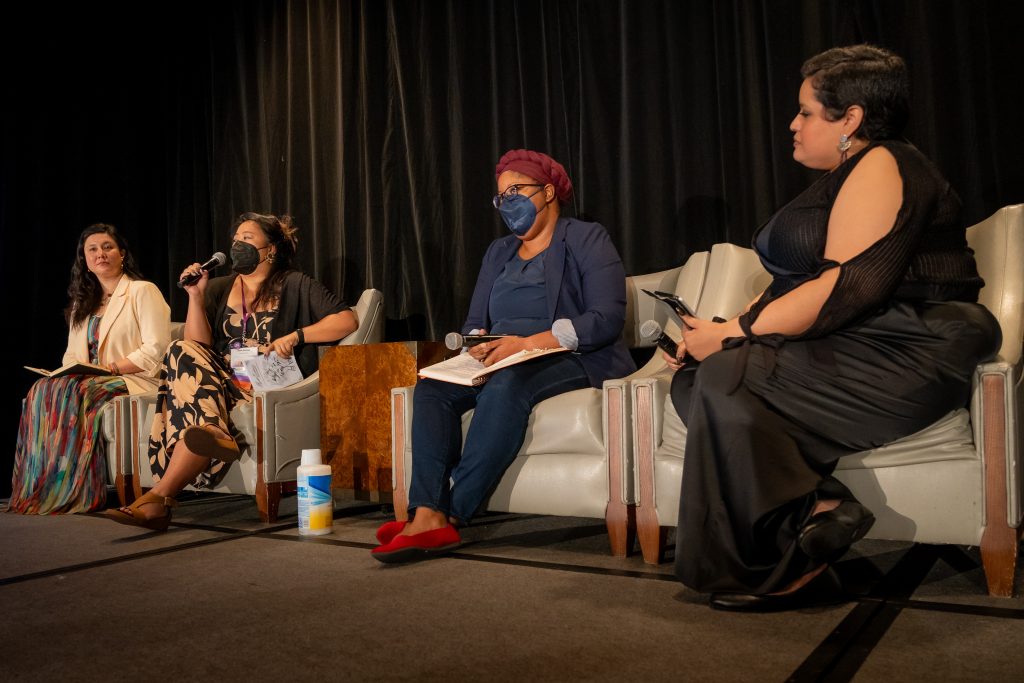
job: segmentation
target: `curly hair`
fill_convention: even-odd
[[[276,247],[275,255],[271,263],[271,273],[261,284],[252,305],[253,309],[263,302],[271,303],[279,299],[282,285],[287,272],[291,270],[296,252],[298,241],[297,235],[298,229],[290,215],[278,216],[253,212],[245,212],[238,217],[232,227],[232,238],[243,223],[251,221],[259,226],[271,244]]]
[[[899,138],[909,119],[909,81],[905,62],[901,57],[885,49],[866,44],[833,48],[812,57],[802,65],[801,74],[805,79],[810,78],[818,100],[823,106],[827,120],[835,121],[842,117],[851,106],[858,105],[864,109],[863,121],[854,135],[871,141]]]
[[[112,224],[97,223],[87,227],[80,235],[76,251],[76,257],[71,270],[71,280],[67,291],[69,302],[64,312],[65,318],[70,327],[78,327],[95,311],[100,307],[104,291],[97,278],[88,268],[85,257],[84,248],[87,238],[95,234],[102,233],[106,234],[114,240],[123,256],[122,272],[133,279],[143,279],[126,241]]]

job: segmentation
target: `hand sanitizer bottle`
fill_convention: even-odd
[[[329,465],[321,464],[321,449],[303,449],[301,455],[301,464],[297,469],[298,525],[300,535],[322,535],[331,533],[333,521],[332,473]]]

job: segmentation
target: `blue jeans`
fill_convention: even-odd
[[[533,406],[545,399],[568,391],[590,387],[590,382],[578,358],[574,354],[563,353],[520,364],[498,371],[482,386],[472,387],[421,378],[414,393],[412,431],[412,477],[409,495],[409,513],[421,506],[442,512],[462,523],[468,522],[514,460],[523,443],[529,417]],[[460,416],[476,407],[463,448]]]

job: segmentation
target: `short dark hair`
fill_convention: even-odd
[[[823,105],[827,118],[834,121],[842,117],[851,106],[858,105],[864,109],[863,121],[855,136],[871,140],[893,139],[900,136],[909,118],[909,86],[906,65],[903,59],[890,51],[868,44],[832,48],[810,58],[802,66],[801,73],[804,78],[810,78],[818,101]]]

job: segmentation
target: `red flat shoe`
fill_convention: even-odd
[[[386,545],[392,541],[405,527],[409,521],[400,521],[396,520],[385,523],[378,528],[376,532],[376,538],[381,545]]]
[[[444,527],[412,535],[396,535],[388,544],[379,546],[371,551],[371,555],[376,559],[384,563],[401,563],[428,558],[444,554],[458,547],[461,543],[461,537],[456,528],[450,525]]]

